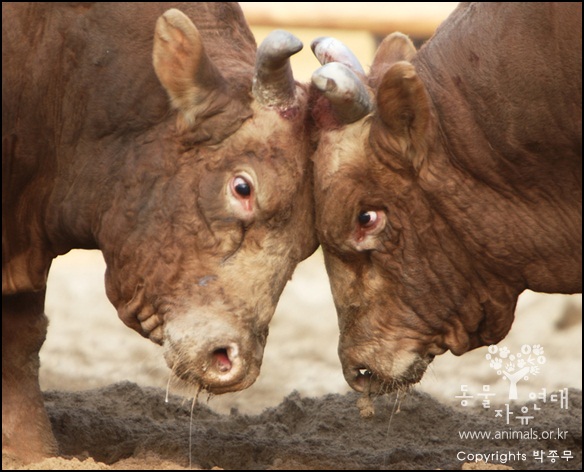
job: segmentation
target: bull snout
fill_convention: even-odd
[[[203,388],[210,392],[217,394],[245,389],[254,382],[259,374],[265,341],[252,334],[254,330],[244,328],[237,323],[228,323],[212,317],[203,317],[199,316],[180,317],[172,320],[166,325],[164,340],[165,358],[174,375],[190,384]]]

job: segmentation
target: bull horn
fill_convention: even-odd
[[[319,61],[321,65],[325,65],[331,62],[338,62],[344,64],[355,72],[365,77],[365,72],[358,59],[348,47],[340,41],[331,37],[320,37],[313,40],[311,44],[311,48],[314,54]]]
[[[344,64],[336,62],[331,62],[324,65],[315,71],[312,76],[312,83],[331,103],[335,118],[345,124],[353,123],[368,114],[373,108],[369,95],[364,84],[350,68]]]
[[[284,108],[293,105],[295,98],[295,82],[290,64],[289,57],[303,49],[303,43],[291,33],[281,30],[275,30],[267,36],[258,49],[252,90],[255,98],[264,106],[274,106]]]

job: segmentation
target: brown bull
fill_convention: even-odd
[[[296,264],[315,250],[309,140],[306,135],[305,111],[306,91],[293,80],[288,58],[303,46],[293,35],[277,30],[256,50],[255,42],[238,5],[221,3],[195,4],[3,4],[2,9],[2,434],[3,450],[29,460],[57,452],[38,384],[38,352],[45,338],[47,320],[43,313],[47,275],[53,258],[74,248],[101,249],[107,265],[105,279],[107,294],[125,324],[164,347],[165,357],[175,376],[215,393],[244,389],[253,383],[259,372],[270,321],[280,295]]]
[[[322,129],[315,161],[315,192],[317,228],[339,317],[340,335],[339,352],[346,379],[355,390],[388,391],[417,382],[434,356],[449,350],[458,356],[473,348],[501,341],[511,327],[518,295],[526,289],[544,292],[574,293],[582,291],[582,4],[461,4],[417,54],[407,36],[392,34],[378,48],[369,76],[364,78],[351,55],[331,38],[319,38],[312,46],[323,65],[313,76],[313,83],[322,94],[313,111]]]

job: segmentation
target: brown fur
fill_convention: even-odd
[[[356,388],[364,388],[356,371],[370,369],[371,388],[382,390],[420,379],[419,366],[447,349],[459,355],[472,348],[501,341],[511,326],[517,297],[524,289],[565,293],[582,292],[581,239],[582,215],[581,70],[581,4],[461,4],[414,58],[402,34],[387,38],[376,55],[368,83],[377,95],[377,111],[358,122],[335,130],[323,130],[315,159],[317,227],[339,316],[341,332],[339,351],[346,378]],[[359,212],[373,210],[385,212],[387,223],[378,235],[375,250],[361,251],[354,236]]]
[[[38,351],[45,337],[44,292],[51,259],[74,248],[101,249],[107,264],[106,291],[124,323],[165,347],[165,355],[175,374],[218,393],[246,388],[257,378],[270,321],[280,294],[298,262],[315,251],[310,153],[304,87],[297,85],[294,111],[257,105],[251,94],[256,46],[238,5],[225,3],[145,4],[40,4],[3,4],[3,186],[3,449],[28,460],[53,453],[55,449],[38,385]],[[237,373],[228,383],[212,382],[210,352],[237,345]],[[242,171],[253,177],[252,213],[241,219],[229,189],[229,180]],[[183,11],[164,14],[170,7]]]

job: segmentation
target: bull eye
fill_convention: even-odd
[[[255,181],[251,175],[243,171],[241,171],[230,178],[226,189],[230,207],[235,216],[244,221],[250,222],[255,213],[255,205],[257,196],[254,184]]]
[[[375,226],[379,218],[378,212],[373,210],[369,211],[363,211],[359,213],[357,218],[359,225],[363,228],[371,228]]]
[[[358,213],[356,217],[355,226],[350,236],[349,243],[359,252],[374,250],[382,250],[383,246],[383,242],[380,237],[387,227],[388,222],[387,215],[387,210],[381,209],[379,210],[363,210]]]
[[[240,197],[246,199],[250,197],[252,192],[252,188],[250,183],[242,176],[238,176],[233,179],[232,184],[232,190]]]

